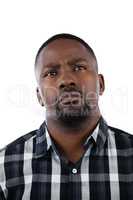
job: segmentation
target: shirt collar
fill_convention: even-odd
[[[36,132],[36,141],[35,156],[36,158],[40,157],[46,154],[52,145],[50,135],[48,133],[46,126],[46,122],[44,121],[40,127]]]
[[[50,148],[55,148],[53,144],[46,125],[46,124],[45,120],[40,127],[36,132],[36,141],[35,156],[36,158],[40,157],[44,155],[48,152]],[[101,116],[99,120],[97,125],[93,131],[93,132],[86,140],[84,144],[84,146],[88,146],[87,145],[89,141],[91,137],[95,143],[97,147],[97,151],[101,151],[100,150],[103,146],[106,140],[107,134],[108,125],[107,124],[103,117]]]
[[[84,144],[84,146],[86,146],[91,137],[92,137],[96,144],[99,128],[99,121],[98,123],[90,136],[89,135]]]

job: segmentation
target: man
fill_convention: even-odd
[[[39,129],[33,131],[23,136],[5,147],[0,153],[0,199],[23,200],[98,200],[124,200],[133,200],[133,136],[121,130],[108,126],[101,114],[98,104],[99,96],[103,94],[105,88],[103,75],[98,73],[98,66],[95,54],[89,45],[81,39],[73,35],[67,34],[60,34],[54,36],[46,41],[40,48],[37,54],[35,62],[35,73],[37,81],[37,97],[41,106],[45,106],[46,110],[46,119],[42,124]]]

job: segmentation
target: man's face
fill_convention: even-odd
[[[104,88],[101,88],[101,84],[103,87],[103,78],[97,72],[96,67],[97,63],[93,57],[85,47],[79,42],[75,40],[69,39],[58,39],[48,44],[40,54],[37,62],[36,75],[39,87],[37,89],[37,96],[41,104],[43,103],[46,107],[46,117],[56,118],[69,121],[73,119],[81,120],[84,119],[90,115],[94,114],[97,109],[98,105],[98,101],[99,91],[101,95]]]

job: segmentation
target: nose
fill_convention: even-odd
[[[71,87],[73,87],[77,85],[72,81],[66,81],[68,82],[64,81],[59,85],[60,90],[61,89],[63,89],[68,86]]]
[[[61,76],[59,80],[59,84],[58,85],[59,89],[64,89],[66,87],[75,87],[76,85],[76,81],[72,74],[70,73],[72,72],[64,72]]]

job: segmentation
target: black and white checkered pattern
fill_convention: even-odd
[[[8,145],[0,151],[0,200],[78,200],[133,200],[133,136],[121,130],[108,126],[103,117],[101,117],[97,126],[85,143],[86,150],[82,158],[75,164],[70,162],[66,162],[63,157],[61,157],[57,149],[51,139],[47,130],[45,122],[41,125],[39,129],[31,132],[25,135]]]

